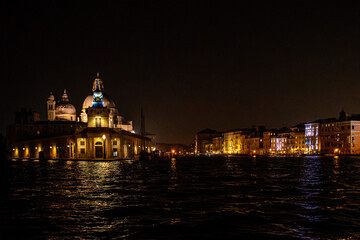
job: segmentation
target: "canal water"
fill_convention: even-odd
[[[37,161],[5,160],[1,161],[0,239],[187,239],[350,239],[360,239],[360,157],[313,157],[293,158],[279,157],[275,158],[259,157],[218,158],[208,157],[198,158],[182,158],[175,160],[91,162],[79,161]]]

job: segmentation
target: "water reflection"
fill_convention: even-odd
[[[302,192],[302,198],[298,199],[297,203],[303,208],[307,210],[313,210],[319,208],[319,206],[316,198],[319,194],[321,190],[319,186],[321,183],[321,166],[320,161],[316,158],[307,158],[305,159],[299,180],[301,186],[297,188]],[[303,217],[307,218],[311,221],[319,221],[322,217],[319,215],[310,215],[304,214]]]
[[[169,173],[169,182],[170,184],[168,189],[171,190],[175,190],[178,185],[178,176],[176,168],[176,158],[172,158],[171,161],[171,167]]]
[[[333,164],[334,162],[334,166],[333,170],[334,176],[332,177],[333,181],[333,182],[337,182],[338,175],[340,174],[340,170],[339,172],[340,167],[339,162],[339,158],[337,157],[336,159],[334,156]]]
[[[360,168],[359,159],[345,158],[265,158],[259,157],[177,159],[141,162],[137,161],[95,162],[71,161],[7,161],[5,168],[8,175],[2,179],[6,184],[1,200],[0,211],[0,223],[5,233],[16,239],[68,238],[75,239],[123,238],[128,239],[189,239],[196,232],[198,238],[248,238],[255,239],[292,238],[296,237],[305,239],[356,238],[360,224],[358,202],[360,183]]]
[[[299,206],[300,210],[297,212],[297,216],[312,224],[323,221],[324,217],[321,213],[320,209],[320,205],[317,198],[321,191],[321,181],[322,169],[320,159],[316,157],[309,157],[304,159],[301,171],[299,181],[300,185],[298,188],[302,194],[296,199],[295,204]],[[296,224],[294,228],[295,231],[298,232],[298,236],[302,238],[309,238],[308,236],[314,235],[311,228],[307,228],[301,225]]]
[[[332,174],[328,177],[330,177],[332,182],[336,187],[332,188],[335,190],[329,192],[331,197],[333,201],[329,202],[327,206],[328,209],[333,211],[334,210],[340,209],[344,208],[345,204],[344,201],[346,197],[344,195],[344,188],[340,187],[339,180],[339,178],[341,173],[340,166],[340,160],[338,156],[335,156],[333,160]]]

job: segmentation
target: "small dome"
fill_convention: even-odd
[[[55,100],[55,98],[52,92],[50,92],[48,99],[49,100],[53,100],[51,101]]]
[[[76,114],[76,108],[71,103],[67,102],[61,102],[57,104],[56,103],[55,112],[57,114]]]
[[[103,99],[104,107],[110,108],[114,108],[116,107],[114,102],[111,98],[110,96],[109,96],[105,93],[103,93]],[[83,103],[83,104],[82,108],[85,109],[91,107],[92,107],[93,99],[93,95],[88,95],[85,99]]]

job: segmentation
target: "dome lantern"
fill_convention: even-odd
[[[64,89],[64,90],[61,101],[64,102],[69,102],[69,100],[68,96],[66,92],[66,89]]]
[[[52,92],[50,92],[49,95],[48,100],[53,101],[55,100],[55,98]]]

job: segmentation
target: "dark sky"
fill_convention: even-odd
[[[135,130],[140,130],[140,106],[143,106],[147,122],[147,130],[156,134],[158,141],[173,143],[191,143],[196,132],[208,127],[220,130],[264,125],[268,127],[292,126],[298,123],[323,118],[337,116],[342,107],[350,113],[360,113],[360,7],[357,1],[180,1],[99,1],[95,4],[88,1],[30,1],[22,2],[10,0],[1,2],[1,56],[2,114],[0,121],[3,134],[6,125],[13,123],[13,112],[25,106],[40,112],[42,117],[46,118],[46,100],[51,90],[60,96],[65,87],[79,114],[84,98],[90,93],[94,76],[99,70],[104,81],[105,91],[113,97],[121,114],[134,122]]]

